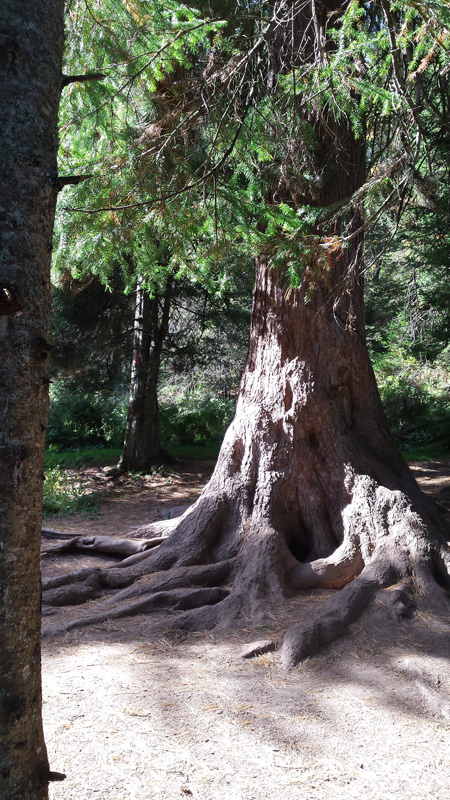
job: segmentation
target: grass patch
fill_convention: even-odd
[[[96,465],[109,465],[117,464],[121,453],[121,448],[112,448],[98,447],[96,448],[76,448],[61,451],[51,448],[47,449],[45,455],[45,466],[46,470],[53,469],[58,467],[62,469],[75,469],[83,466]]]
[[[450,452],[447,446],[439,444],[419,445],[402,449],[402,457],[408,462],[421,462],[450,459]]]
[[[43,516],[61,516],[80,515],[87,519],[95,518],[101,515],[100,509],[101,495],[98,491],[88,491],[79,480],[57,466],[46,469],[44,487]]]

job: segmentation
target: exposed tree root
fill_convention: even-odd
[[[153,540],[123,539],[106,536],[76,536],[68,539],[61,544],[52,546],[42,551],[42,555],[65,554],[76,552],[91,552],[95,551],[106,554],[111,554],[129,556],[144,552],[161,543],[162,539]]]
[[[375,598],[391,619],[400,620],[412,615],[416,599],[423,595],[438,607],[449,606],[449,550],[444,536],[422,515],[418,514],[404,493],[386,488],[367,476],[357,476],[348,469],[346,476],[347,502],[341,514],[342,541],[328,556],[299,561],[290,550],[288,537],[253,507],[244,520],[241,509],[232,507],[223,495],[206,493],[180,518],[160,523],[158,531],[164,535],[152,540],[119,540],[120,547],[125,542],[137,551],[120,562],[102,569],[83,569],[49,579],[43,583],[44,613],[54,613],[57,606],[78,605],[88,600],[96,600],[87,613],[65,624],[64,631],[113,619],[165,609],[176,613],[176,627],[184,630],[230,628],[242,616],[256,623],[267,620],[281,603],[305,590],[326,589],[332,592],[316,618],[291,626],[283,638],[263,643],[267,651],[279,648],[282,663],[287,669],[314,654],[345,633]],[[67,546],[87,553],[95,548],[83,536],[66,541],[60,552]],[[110,537],[94,537],[96,552],[112,552]],[[173,533],[167,538],[168,524]],[[157,541],[160,547],[150,548]]]
[[[73,534],[71,533],[61,531],[53,529],[42,527],[41,530],[41,534],[42,538],[48,539],[52,539],[65,540],[73,538]]]
[[[132,599],[147,594],[169,589],[187,588],[194,587],[210,587],[221,586],[227,582],[233,567],[233,559],[213,564],[175,568],[166,573],[160,572],[143,576],[131,585],[105,599],[105,606]]]
[[[109,620],[133,616],[139,614],[147,614],[160,609],[179,611],[199,607],[203,607],[219,603],[228,595],[228,589],[218,587],[214,588],[197,588],[155,592],[149,596],[142,597],[137,601],[126,604],[122,604],[115,608],[78,618],[64,625],[64,631],[69,631],[73,629],[104,622]]]
[[[230,574],[233,565],[233,561],[223,561],[216,564],[176,568],[165,572],[158,572],[151,574],[143,574],[140,578],[134,573],[117,572],[111,569],[94,569],[87,568],[72,573],[68,576],[57,576],[47,581],[44,591],[43,600],[45,606],[60,606],[77,605],[83,602],[82,595],[86,593],[85,601],[103,595],[106,590],[114,590],[114,594],[104,597],[102,607],[109,608],[122,602],[163,591],[204,587],[214,587],[225,583]],[[69,578],[69,582],[63,578]]]
[[[425,524],[422,518],[412,510],[411,505],[402,493],[378,486],[365,476],[354,481],[352,502],[343,514],[348,533],[346,538],[347,550],[352,550],[348,543],[358,544],[357,552],[364,558],[365,567],[357,577],[328,600],[317,619],[291,627],[284,637],[281,649],[281,660],[285,667],[291,668],[303,659],[317,652],[337,638],[345,634],[381,588],[392,587],[384,601],[390,617],[397,621],[412,614],[411,594],[413,590],[427,596],[427,603],[450,609],[449,595],[436,579],[436,565],[440,568],[441,582],[450,585],[449,575],[443,565],[448,562],[448,546],[443,536]],[[334,566],[334,558],[326,560]],[[345,564],[351,563],[351,559],[346,558]],[[327,581],[326,566],[324,574]]]
[[[395,582],[398,578],[395,568],[385,560],[384,554],[380,554],[369,564],[357,578],[343,588],[340,592],[329,599],[316,619],[290,627],[284,637],[281,649],[281,658],[283,665],[287,668],[291,668],[305,658],[318,652],[333,641],[346,633],[350,625],[355,622],[368,605],[372,601],[377,590],[382,587]]]
[[[177,527],[180,517],[174,517],[169,519],[157,521],[144,525],[136,527],[129,535],[130,538],[134,538],[138,537],[148,540],[154,540],[158,538],[163,539],[168,537]]]

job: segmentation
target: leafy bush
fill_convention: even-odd
[[[384,409],[389,420],[392,432],[400,439],[404,439],[416,431],[427,412],[427,404],[429,400],[427,393],[414,379],[409,379],[402,375],[393,375],[386,378],[380,386],[380,390]]]
[[[202,445],[215,441],[220,441],[233,417],[234,413],[234,401],[214,399],[203,399],[189,395],[177,404],[167,404],[161,405],[160,414],[161,440],[166,447],[172,444],[187,445]]]
[[[80,514],[88,518],[100,515],[99,506],[100,494],[96,492],[86,492],[79,480],[57,467],[53,467],[46,470],[44,488],[43,511],[44,516],[56,516]]]
[[[123,397],[109,395],[105,392],[99,391],[90,391],[85,388],[77,388],[72,381],[67,383],[59,381],[52,385],[49,422],[47,430],[47,445],[54,445],[60,448],[71,448],[86,445],[102,445],[121,446],[123,439],[125,414]]]
[[[406,360],[397,352],[391,351],[390,355],[378,361],[375,366],[381,398],[393,435],[407,454],[410,449],[416,450],[418,446],[439,445],[442,452],[450,452],[450,377],[447,369],[427,364],[421,364],[412,359]]]

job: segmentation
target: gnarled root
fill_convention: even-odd
[[[381,587],[395,582],[398,578],[395,568],[390,562],[385,560],[385,555],[381,552],[362,572],[361,574],[329,599],[316,619],[296,625],[290,628],[284,637],[281,649],[281,661],[286,668],[291,668],[307,657],[317,653],[333,641],[346,633],[350,625],[355,622],[374,597],[377,590]]]
[[[168,610],[181,611],[188,609],[213,605],[222,601],[229,593],[227,588],[215,587],[213,588],[194,588],[155,592],[149,596],[143,597],[132,603],[122,604],[115,608],[111,608],[106,611],[99,611],[94,615],[87,615],[66,623],[62,630],[66,631],[115,619],[142,614],[147,614],[160,609]]]
[[[153,540],[139,539],[119,539],[115,537],[105,536],[76,536],[65,540],[62,544],[53,546],[42,550],[41,555],[67,554],[77,552],[99,552],[103,554],[108,554],[130,556],[146,551],[161,543],[162,539]]]
[[[164,572],[160,572],[144,576],[126,589],[103,599],[100,605],[96,607],[95,612],[76,619],[61,628],[66,631],[75,628],[99,623],[111,619],[139,614],[146,614],[158,609],[183,610],[212,605],[221,601],[229,595],[230,589],[222,586],[227,580],[233,567],[233,560],[200,566],[184,567]],[[86,585],[94,587],[97,598],[108,585],[109,572],[98,570],[93,581],[92,575],[81,584],[74,584],[70,587],[63,586],[63,594],[60,589],[48,590],[45,597],[46,606],[76,604],[76,602],[66,603],[67,599],[75,598],[85,590]]]
[[[255,509],[244,520],[223,496],[205,495],[176,522],[171,536],[158,547],[133,554],[119,563],[103,569],[79,570],[65,576],[57,576],[44,582],[44,609],[51,614],[55,606],[81,603],[88,599],[97,600],[87,613],[61,627],[63,631],[134,614],[146,614],[162,609],[177,611],[176,627],[187,630],[230,627],[242,616],[257,623],[268,620],[281,604],[286,608],[290,598],[305,590],[324,589],[333,591],[315,618],[291,626],[281,642],[274,640],[268,649],[274,649],[280,644],[280,656],[285,668],[291,668],[301,660],[316,653],[346,632],[375,598],[392,620],[399,620],[411,615],[416,597],[424,595],[439,608],[449,604],[449,551],[444,537],[421,515],[414,511],[406,495],[379,485],[371,477],[351,475],[347,486],[350,500],[342,512],[342,543],[327,557],[300,563],[290,551],[287,540],[264,515]]]
[[[343,517],[346,532],[344,543],[330,559],[326,559],[318,565],[308,565],[311,574],[305,576],[311,586],[317,585],[320,575],[325,579],[323,585],[333,587],[333,579],[343,566],[348,575],[362,562],[365,566],[357,577],[329,599],[316,619],[291,627],[284,637],[281,648],[281,660],[286,668],[291,668],[305,658],[314,654],[345,633],[367,607],[380,589],[391,587],[389,594],[383,599],[390,617],[397,620],[411,615],[413,603],[410,596],[413,590],[427,596],[428,602],[449,606],[449,594],[444,590],[450,586],[448,567],[448,547],[442,535],[425,523],[421,516],[414,512],[407,498],[400,492],[381,487],[366,476],[353,478],[352,501],[344,512]],[[293,571],[293,579],[298,586],[306,565],[301,565],[299,569]],[[353,567],[349,556],[352,552],[358,554]],[[340,562],[337,557],[340,548],[343,558]]]

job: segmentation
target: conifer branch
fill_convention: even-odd
[[[100,73],[88,73],[83,75],[67,75],[63,74],[62,78],[63,78],[62,86],[64,87],[72,83],[79,82],[96,81],[104,79],[107,75]]]
[[[236,144],[247,114],[251,104],[251,94],[249,100],[244,110],[241,119],[231,142],[229,146],[216,164],[199,178],[183,187],[172,192],[139,202],[118,206],[110,206],[93,209],[69,206],[64,209],[71,212],[75,211],[87,214],[94,214],[103,212],[118,211],[126,210],[139,207],[152,206],[158,203],[164,203],[168,200],[173,199],[205,183],[211,177],[217,174],[217,172],[223,165],[232,153]]]
[[[93,177],[93,174],[86,174],[88,175],[56,176],[52,177],[50,182],[53,188],[55,188],[59,191],[66,185],[77,185],[82,182],[88,179]]]
[[[196,25],[184,29],[180,31],[168,41],[165,42],[140,69],[131,76],[111,95],[102,103],[83,117],[86,118],[93,114],[97,114],[100,110],[109,104],[124,91],[131,88],[136,79],[155,63],[161,55],[181,38],[185,35],[211,24],[223,22],[226,20],[220,19],[212,19],[203,21]]]

